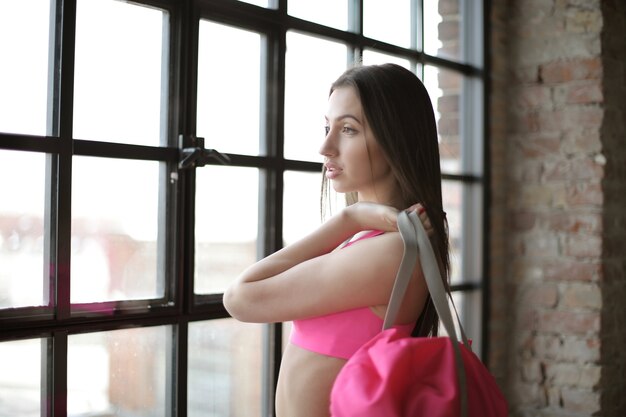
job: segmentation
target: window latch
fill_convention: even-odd
[[[181,149],[180,160],[178,165],[179,169],[186,169],[205,166],[209,161],[213,160],[225,165],[230,163],[230,159],[228,155],[223,154],[214,149],[204,149],[204,138],[192,136],[191,141],[193,146]],[[182,145],[184,140],[184,136],[180,135],[179,140]]]

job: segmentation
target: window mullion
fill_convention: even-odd
[[[169,366],[166,372],[166,391],[171,395],[167,398],[166,405],[166,413],[169,412],[170,417],[187,417],[188,391],[188,332],[189,324],[187,320],[179,320],[178,324],[172,332],[172,337],[168,340],[167,353],[166,357],[170,357],[171,361],[166,362]]]
[[[261,125],[261,150],[277,161],[284,161],[284,117],[286,30],[282,27],[276,26],[274,31],[268,35],[263,43],[261,69],[265,72],[261,76],[261,97],[265,105],[265,114],[260,115],[265,122]],[[280,249],[282,245],[283,191],[284,163],[280,162],[261,171],[259,177],[259,221],[257,254],[262,257],[266,256]],[[261,408],[263,415],[274,415],[274,399],[280,361],[282,354],[282,324],[269,324],[264,327],[263,336],[262,390]]]
[[[58,106],[59,122],[59,132],[61,146],[56,173],[57,180],[56,189],[57,197],[56,213],[57,221],[56,238],[57,248],[55,268],[56,278],[56,319],[67,319],[70,315],[70,275],[71,253],[71,199],[73,132],[74,59],[75,55],[76,11],[76,0],[61,1],[61,39],[55,43],[61,47],[60,60],[60,84]]]
[[[172,33],[177,35],[171,39],[177,42],[170,48],[177,48],[175,54],[177,61],[172,64],[176,69],[177,78],[175,80],[177,98],[172,101],[180,103],[180,107],[170,109],[175,114],[176,124],[177,129],[174,134],[180,149],[191,146],[191,138],[195,136],[196,131],[197,89],[198,43],[200,12],[195,8],[189,8],[186,1],[177,14],[177,19],[173,24]],[[183,255],[179,261],[183,263],[178,273],[182,275],[178,281],[180,286],[178,290],[183,295],[177,299],[182,302],[181,311],[190,312],[194,310],[194,273],[195,263],[194,259],[195,237],[194,231],[195,205],[195,168],[179,172],[178,188],[181,195],[179,209],[183,217],[179,225],[181,229],[178,234],[181,242]]]
[[[67,399],[68,375],[67,371],[68,359],[68,331],[58,331],[53,333],[51,355],[51,364],[46,367],[51,374],[52,387],[48,387],[50,396],[51,408],[53,413],[48,416],[58,417],[67,416]]]

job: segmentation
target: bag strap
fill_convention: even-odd
[[[420,220],[415,212],[408,213],[402,210],[398,216],[398,228],[404,243],[404,254],[394,284],[384,321],[383,330],[387,329],[393,326],[417,260],[419,256],[422,269],[431,298],[441,321],[452,342],[455,355],[455,361],[461,397],[461,413],[463,417],[467,416],[467,395],[466,376],[456,332],[438,264],[432,246]],[[470,348],[461,324],[459,320],[459,325],[465,346]]]
[[[402,260],[397,273],[383,323],[383,330],[393,327],[403,300],[415,266],[417,261],[419,252],[417,236],[415,230],[405,211],[399,213],[398,218],[398,228],[404,244],[404,251]]]

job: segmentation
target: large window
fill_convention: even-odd
[[[478,352],[485,348],[481,341],[485,274],[483,268],[484,133],[483,128],[483,9],[480,1],[354,0],[182,0],[32,0],[0,2],[0,237],[0,416],[272,416],[273,398],[283,340],[290,324],[250,325],[229,318],[222,304],[222,292],[244,267],[319,226],[320,156],[317,152],[323,135],[323,120],[329,85],[343,70],[354,63],[396,62],[415,72],[427,86],[436,112],[444,180],[444,204],[451,229],[454,299]]]

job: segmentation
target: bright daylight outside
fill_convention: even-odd
[[[163,121],[166,111],[164,70],[167,12],[117,0],[77,0],[73,136],[78,139],[165,147]],[[76,304],[163,297],[163,283],[159,277],[158,235],[160,163],[74,155],[72,162],[72,222],[71,303]],[[166,415],[168,368],[165,347],[172,331],[171,325],[72,335],[68,338],[68,416]],[[206,147],[233,154],[259,155],[261,84],[261,34],[201,19],[199,37],[197,136],[206,138]],[[47,156],[41,153],[0,150],[0,293],[0,309],[49,305],[45,254],[45,237]],[[256,260],[259,169],[215,166],[197,169],[196,213],[196,255],[195,292],[201,294],[221,293],[238,272]],[[51,0],[0,0],[0,56],[6,64],[0,65],[0,132],[50,137],[48,122]],[[241,384],[239,393],[250,403],[260,396],[260,355],[253,357],[236,346],[249,344],[262,351],[259,327],[235,327],[226,319],[190,325],[188,416],[246,415],[230,397],[234,385]],[[288,32],[285,78],[285,158],[321,162],[318,148],[321,143],[329,84],[346,68],[347,46],[297,32]],[[40,416],[46,365],[44,338],[0,342],[0,417]],[[320,223],[319,196],[321,174],[287,171],[284,176],[284,242],[290,244]],[[364,35],[410,48],[410,0],[395,0],[392,8],[386,0],[364,0]],[[289,0],[289,14],[347,31],[347,0]],[[435,105],[448,94],[439,80],[440,70],[429,66],[424,68],[424,81]],[[460,187],[445,183],[443,191],[451,196],[447,209],[451,230],[459,230]],[[424,33],[436,34],[441,20],[435,1],[424,1]],[[363,51],[364,64],[394,62],[409,68],[409,61],[372,50]],[[448,172],[460,172],[458,152],[452,150],[449,157],[442,153],[442,168]],[[436,35],[426,35],[425,51],[436,56],[441,46]],[[236,365],[258,370],[253,378],[235,369]],[[120,389],[120,380],[135,384],[136,392]],[[452,83],[450,97],[458,93],[458,83]],[[236,95],[231,94],[234,81],[240,86]],[[319,13],[328,7],[337,13]],[[248,1],[266,7],[266,2]]]

